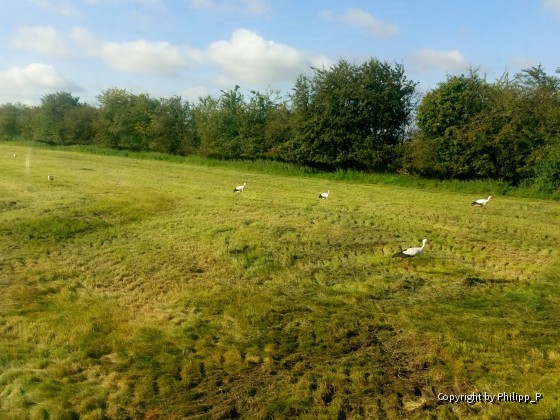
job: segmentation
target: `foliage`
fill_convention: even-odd
[[[7,140],[22,139],[24,133],[27,116],[29,112],[29,108],[21,104],[15,104],[7,103],[9,104],[0,105],[0,139]]]
[[[98,100],[101,105],[99,112],[99,128],[96,139],[97,143],[108,147],[138,151],[143,150],[177,154],[186,154],[191,152],[199,146],[199,138],[196,133],[193,112],[190,104],[179,97],[157,100],[146,94],[136,95],[121,89],[108,89],[98,96]]]
[[[38,140],[53,144],[69,144],[70,140],[65,123],[66,114],[78,108],[79,104],[79,98],[73,96],[67,92],[55,92],[57,93],[47,94],[41,98],[41,106],[36,123],[34,138]]]
[[[289,113],[278,92],[271,91],[263,93],[252,91],[248,102],[241,93],[238,85],[233,90],[223,91],[218,99],[208,96],[201,98],[194,110],[196,125],[201,138],[200,150],[194,152],[205,156],[223,159],[247,159],[251,160],[267,158],[272,156],[279,157],[272,152],[273,148],[279,143],[287,139],[285,133],[290,124]]]
[[[63,120],[65,144],[94,144],[98,121],[98,110],[93,106],[86,104],[78,104],[80,105],[65,112]]]
[[[405,130],[411,119],[415,84],[407,80],[402,66],[397,64],[394,68],[387,63],[372,59],[358,67],[342,59],[330,69],[316,69],[312,81],[302,77],[298,79],[292,99],[297,120],[294,129],[291,154],[296,154],[303,163],[329,169],[340,168],[359,168],[373,170],[380,170],[388,167],[395,155],[396,146],[402,142]]]
[[[557,143],[560,132],[560,79],[545,74],[541,66],[520,72],[511,80],[507,74],[493,84],[489,84],[474,71],[466,76],[449,76],[446,82],[441,83],[424,97],[418,109],[418,134],[412,143],[405,147],[404,166],[407,171],[435,177],[465,179],[490,178],[503,180],[514,185],[530,180],[536,170],[533,166],[542,154],[546,145]]]
[[[213,122],[217,119],[219,101],[207,94],[206,96],[200,97],[193,111],[194,120],[196,125],[196,131],[200,141],[197,153],[206,157],[220,157],[216,146],[219,136],[219,131],[216,124]]]
[[[239,90],[240,88],[237,84],[233,90],[223,91],[218,101],[218,107],[217,112],[213,114],[214,119],[211,123],[215,125],[215,150],[219,158],[231,159],[239,157],[242,144],[242,139],[240,133],[243,119],[244,105],[244,98]]]
[[[199,139],[196,130],[192,105],[188,102],[183,102],[180,97],[174,97],[167,99],[160,99],[157,104],[152,114],[149,129],[149,141],[148,150],[166,153],[184,155],[192,153],[198,149],[199,145]]]
[[[429,146],[422,149],[427,155],[423,157],[434,166],[433,172],[444,177],[469,179],[477,175],[476,168],[482,168],[486,165],[484,161],[487,156],[483,153],[472,153],[473,149],[481,143],[484,147],[485,142],[481,135],[473,135],[470,128],[478,124],[477,118],[487,113],[490,108],[493,94],[491,86],[479,77],[474,70],[469,75],[449,76],[446,82],[439,84],[437,88],[427,94],[423,99],[418,108],[417,120],[419,131],[418,141],[427,141]],[[422,166],[433,167],[420,162]]]
[[[100,112],[100,126],[98,142],[103,145],[120,149],[139,150],[148,150],[150,143],[150,133],[149,128],[151,124],[151,117],[157,105],[157,101],[152,100],[147,94],[135,95],[121,89],[108,89],[98,96],[97,99],[101,105]]]
[[[532,179],[533,187],[537,189],[552,194],[550,195],[560,196],[560,141],[555,144],[551,144],[539,150],[539,153],[534,155],[535,162],[533,168],[533,177]]]
[[[245,107],[243,116],[241,119],[241,126],[239,135],[242,139],[239,158],[248,159],[263,159],[269,157],[271,149],[279,142],[283,141],[282,133],[282,129],[278,124],[282,123],[280,117],[287,115],[282,113],[285,109],[285,105],[281,103],[279,92],[274,92],[270,91],[263,93],[255,91],[251,91],[251,96]],[[272,122],[275,117],[276,127]]]

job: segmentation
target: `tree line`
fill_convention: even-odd
[[[242,94],[239,85],[216,96],[206,95],[191,103],[178,97],[156,99],[147,94],[134,94],[118,88],[107,89],[97,96],[98,106],[82,103],[68,92],[54,92],[41,97],[41,105],[33,107],[9,103],[0,106],[0,140],[32,140],[55,145],[94,144],[112,148],[186,155],[190,154],[219,159],[270,159],[327,170],[354,169],[366,171],[400,172],[441,179],[497,179],[512,185],[531,185],[540,190],[553,192],[560,190],[560,78],[546,74],[541,66],[529,68],[511,77],[507,73],[491,84],[475,70],[459,76],[451,76],[421,97],[414,82],[407,78],[403,66],[371,59],[360,65],[341,60],[328,69],[314,69],[311,76],[299,75],[290,93],[285,95],[273,90]]]

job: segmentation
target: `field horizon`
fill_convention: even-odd
[[[560,418],[560,293],[560,202],[505,195],[491,190],[484,194],[340,179],[340,174],[312,176],[281,174],[236,167],[84,153],[0,143],[0,292],[0,417],[5,418],[434,418]],[[450,396],[543,395],[536,404],[513,401],[449,401]],[[407,247],[420,246],[423,238],[429,239],[424,253],[413,260],[411,270],[391,255]],[[472,201],[492,194],[494,198],[483,208],[470,207]],[[235,195],[232,188],[247,182],[244,192]],[[318,200],[319,193],[329,190],[328,200]]]

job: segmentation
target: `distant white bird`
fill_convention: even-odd
[[[428,241],[427,239],[423,239],[421,247],[412,247],[402,251],[396,253],[391,257],[394,258],[409,259],[407,268],[407,272],[410,268],[410,259],[421,254],[423,251]]]
[[[319,198],[322,199],[327,199],[329,197],[330,191],[329,189],[326,193],[324,192],[319,195]]]
[[[48,181],[51,182],[54,180],[54,176],[50,173],[48,175]]]
[[[13,153],[13,158],[16,159],[17,158],[17,154],[15,153]]]
[[[246,185],[246,183],[243,184],[243,185],[235,187],[233,191],[233,192],[238,193],[244,192],[243,191]]]
[[[471,206],[475,206],[482,207],[489,201],[490,201],[492,197],[491,195],[486,199],[479,199],[471,203]]]

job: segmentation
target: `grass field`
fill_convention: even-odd
[[[31,148],[2,143],[0,151],[0,418],[32,419],[173,418],[524,418],[560,419],[560,202],[501,196],[492,190],[483,195],[334,180],[323,177],[285,176],[231,168]],[[537,404],[510,402],[448,403],[442,397],[474,393],[544,395]],[[391,254],[410,246],[417,246],[427,237],[428,245],[409,272]],[[496,196],[484,209],[470,208],[470,201],[491,194]],[[248,182],[243,194],[232,194],[233,186]],[[318,200],[318,193],[330,189],[329,200]]]

